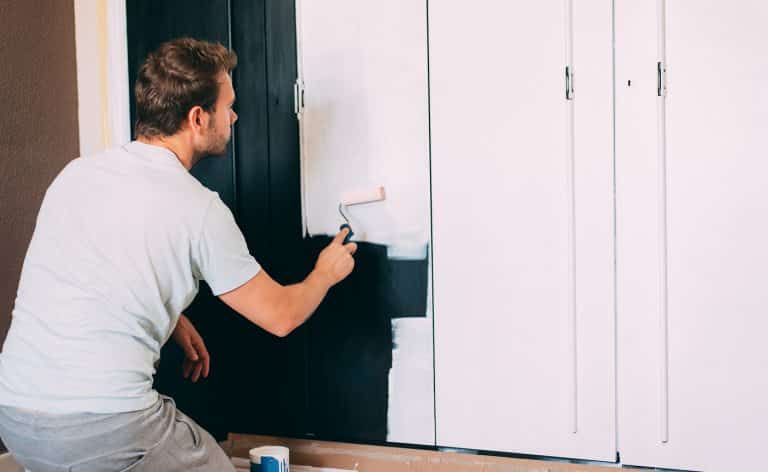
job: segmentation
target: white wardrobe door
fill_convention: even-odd
[[[436,425],[438,445],[533,454],[611,460],[615,459],[614,355],[612,215],[611,28],[611,0],[581,2],[574,6],[568,1],[515,2],[486,0],[477,2],[441,1],[429,3],[430,75],[435,293]],[[575,98],[565,100],[565,65],[575,72]]]
[[[768,195],[765,132],[768,127],[768,58],[765,54],[768,3],[757,1],[677,0],[650,2],[617,0],[617,153],[619,352],[619,448],[624,464],[713,471],[749,470],[765,449],[765,425],[768,421],[768,348],[764,340],[768,325],[768,244]],[[667,63],[666,97],[657,97],[657,62]]]
[[[381,185],[385,187],[386,198],[383,202],[347,208],[347,215],[356,233],[356,240],[390,245],[428,243],[430,222],[427,61],[426,2],[410,0],[297,0],[300,53],[300,73],[305,85],[305,109],[301,118],[304,207],[307,229],[310,234],[335,234],[343,221],[337,206],[345,192],[368,191]]]

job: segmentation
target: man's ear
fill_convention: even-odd
[[[188,111],[187,121],[191,129],[196,132],[200,132],[208,127],[208,121],[210,117],[201,106],[194,106]]]

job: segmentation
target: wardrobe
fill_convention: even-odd
[[[768,306],[768,223],[768,160],[762,141],[768,125],[768,58],[763,54],[768,6],[755,0],[713,1],[548,0],[537,2],[430,0],[229,1],[184,3],[181,15],[166,2],[128,1],[130,71],[133,75],[144,54],[162,41],[184,34],[223,42],[237,51],[240,63],[233,73],[239,118],[227,157],[206,160],[194,172],[232,208],[254,255],[284,284],[299,280],[310,270],[317,250],[349,218],[362,248],[356,276],[336,288],[310,322],[285,339],[275,339],[203,293],[190,310],[212,352],[212,377],[195,387],[175,379],[180,353],[168,346],[159,370],[158,385],[179,399],[180,407],[221,436],[230,431],[473,450],[684,470],[724,471],[758,467],[768,412],[768,348],[763,340]],[[338,210],[343,192],[380,186],[386,189],[385,201]],[[266,377],[279,379],[280,390],[259,388]]]

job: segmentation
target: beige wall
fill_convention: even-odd
[[[67,162],[78,155],[78,111],[76,86],[75,27],[72,1],[57,0],[0,0],[0,105],[2,109],[0,120],[0,250],[0,340],[4,340],[10,320],[22,263],[34,226],[35,219],[45,190],[55,176]]]

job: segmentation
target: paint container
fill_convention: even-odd
[[[290,468],[289,461],[289,448],[281,446],[263,446],[249,450],[250,462],[250,472],[289,472]]]

